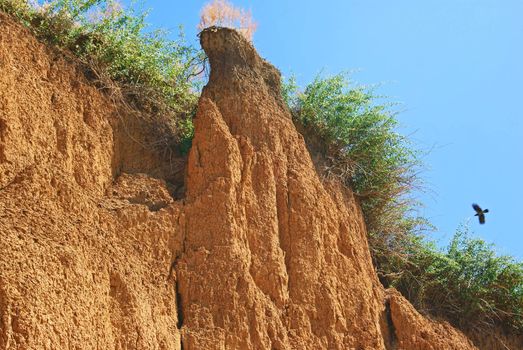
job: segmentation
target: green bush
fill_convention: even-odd
[[[390,104],[376,104],[377,98],[370,89],[351,85],[344,73],[332,77],[324,78],[318,77],[300,93],[293,78],[283,84],[283,96],[290,108],[296,125],[305,135],[312,153],[318,152],[324,158],[323,169],[325,176],[335,176],[352,189],[360,199],[370,235],[377,238],[386,235],[403,233],[407,226],[411,229],[417,228],[421,221],[408,215],[416,203],[407,195],[413,188],[420,185],[417,173],[420,162],[408,139],[397,132],[398,123]]]
[[[482,240],[470,238],[467,228],[461,227],[455,234],[447,249],[443,251],[436,249],[434,245],[423,240],[411,240],[408,259],[401,261],[388,260],[386,269],[400,272],[386,277],[386,283],[397,288],[418,308],[433,314],[445,317],[463,329],[482,329],[502,324],[505,329],[520,332],[523,328],[523,264],[508,256],[497,256],[493,247]]]
[[[29,28],[42,40],[73,53],[90,69],[91,73],[104,88],[109,88],[116,82],[126,101],[153,114],[170,117],[176,136],[176,142],[179,148],[186,148],[192,137],[191,117],[195,110],[198,97],[198,72],[204,57],[202,52],[186,44],[182,33],[176,41],[168,39],[167,32],[159,30],[150,31],[145,21],[146,13],[133,8],[123,9],[115,0],[54,0],[41,5],[23,0],[0,0],[0,9],[13,15]]]

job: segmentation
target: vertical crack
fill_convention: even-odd
[[[176,271],[177,264],[181,254],[177,254],[175,259],[171,264],[169,271],[168,278],[174,278],[175,299],[177,314],[177,327],[180,332],[180,349],[184,350],[183,339],[181,332],[184,323],[183,304],[182,296],[180,292],[179,281],[177,274],[173,276]]]
[[[382,327],[384,339],[385,346],[387,350],[393,350],[397,349],[397,341],[396,330],[393,322],[390,303],[390,299],[388,297],[385,301],[385,308],[383,317],[385,322],[385,327]]]
[[[174,277],[174,292],[177,314],[177,328],[180,334],[180,349],[183,350],[184,346],[182,330],[184,323],[183,301],[182,294],[180,290],[180,282],[179,277],[178,264],[182,256],[186,249],[187,225],[185,218],[183,215],[178,218],[178,226],[182,228],[181,249],[176,252],[175,249],[175,256],[170,266],[168,276],[168,280]]]
[[[175,284],[175,289],[176,301],[178,318],[177,325],[178,329],[181,330],[183,324],[184,316],[183,318],[182,298],[181,294],[179,291],[179,282],[177,278]]]

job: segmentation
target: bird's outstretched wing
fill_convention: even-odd
[[[474,203],[475,204],[472,204],[473,209],[479,214],[482,214],[483,212],[480,206],[479,205]]]
[[[479,223],[481,224],[484,224],[485,222],[485,216],[484,214],[480,214],[478,215],[479,219]]]

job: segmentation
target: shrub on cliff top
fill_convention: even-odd
[[[125,9],[115,0],[55,0],[43,3],[20,0],[0,0],[0,9],[13,15],[34,32],[40,39],[73,53],[87,66],[98,81],[108,87],[116,81],[128,102],[132,102],[138,107],[160,115],[171,117],[179,144],[187,143],[193,134],[190,117],[194,111],[198,97],[193,78],[198,76],[204,54],[185,43],[182,33],[176,41],[167,38],[167,32],[159,30],[149,31],[145,21],[146,13],[132,8]]]
[[[419,179],[416,175],[420,164],[418,155],[413,149],[408,139],[396,131],[398,124],[389,104],[376,104],[377,98],[370,89],[351,85],[345,74],[340,74],[327,78],[318,77],[300,93],[293,79],[283,84],[283,95],[292,112],[293,118],[308,140],[319,139],[312,152],[319,152],[325,160],[323,168],[325,176],[335,176],[354,191],[356,195],[360,198],[370,236],[379,239],[385,235],[405,233],[406,225],[413,230],[420,221],[411,217],[409,213],[416,204],[408,195],[413,188],[419,185]]]

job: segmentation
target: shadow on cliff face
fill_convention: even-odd
[[[184,198],[185,194],[185,172],[187,161],[187,156],[182,154],[177,148],[176,137],[170,120],[160,117],[152,118],[139,111],[129,109],[124,112],[116,115],[114,131],[114,150],[112,164],[113,175],[116,180],[122,173],[134,174],[141,173],[146,174],[154,178],[164,180],[171,196],[176,200]]]

